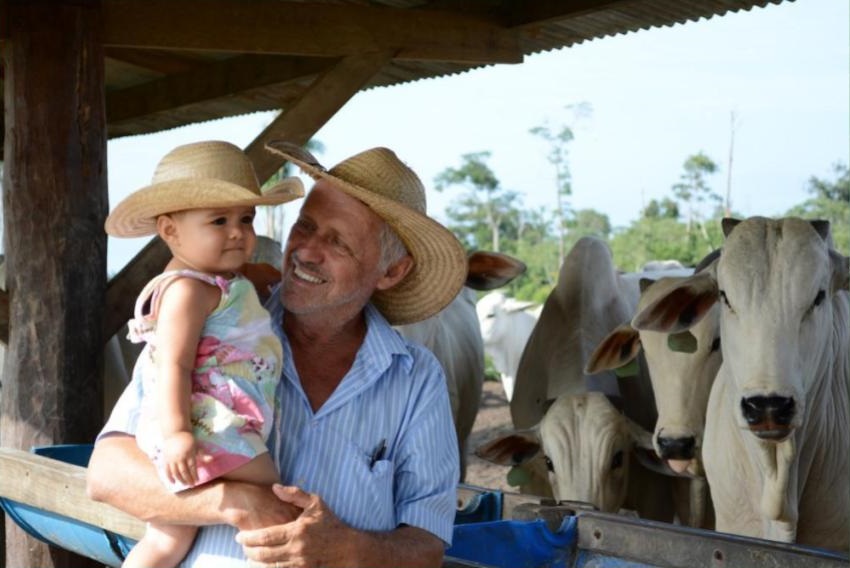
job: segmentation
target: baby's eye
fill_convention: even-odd
[[[246,224],[253,224],[254,216],[255,215],[246,215],[241,218],[241,223]]]
[[[227,223],[227,219],[224,217],[218,217],[212,220],[212,224],[217,225],[219,226],[224,225]]]

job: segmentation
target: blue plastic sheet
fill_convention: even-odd
[[[575,516],[565,518],[558,530],[554,532],[550,531],[545,522],[540,519],[532,521],[500,521],[482,522],[456,525],[454,529],[453,544],[446,552],[447,557],[456,558],[500,568],[565,568],[571,565],[577,537],[577,521]]]

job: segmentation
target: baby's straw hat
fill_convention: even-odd
[[[391,324],[398,325],[416,322],[431,316],[450,303],[461,290],[467,276],[467,257],[461,243],[448,229],[427,216],[425,190],[418,176],[388,148],[373,148],[346,159],[327,171],[310,153],[296,145],[282,141],[271,141],[265,147],[292,162],[313,178],[326,180],[334,186],[364,203],[389,224],[402,240],[415,262],[413,268],[403,281],[390,289],[375,292],[371,300]]]
[[[286,178],[262,194],[252,162],[242,150],[233,144],[222,141],[205,141],[178,146],[163,157],[156,168],[151,185],[138,190],[120,202],[106,219],[105,230],[110,235],[118,237],[138,237],[156,233],[156,218],[160,215],[189,209],[208,208],[222,208],[239,206],[276,205],[291,201],[304,195],[303,185],[298,177]]]

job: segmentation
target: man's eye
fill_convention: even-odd
[[[311,226],[306,220],[302,219],[298,219],[293,225],[293,229],[301,233],[306,233],[310,231]]]

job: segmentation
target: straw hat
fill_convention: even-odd
[[[286,178],[262,194],[252,162],[242,150],[233,144],[222,141],[205,141],[176,147],[162,158],[156,168],[151,185],[138,190],[119,203],[106,219],[105,229],[108,234],[118,237],[138,237],[156,233],[156,218],[160,215],[190,209],[281,204],[304,196],[303,183],[297,178]]]
[[[398,325],[416,322],[431,316],[447,305],[460,291],[467,276],[467,260],[465,251],[456,237],[442,225],[427,216],[425,190],[418,176],[388,148],[372,148],[349,158],[327,170],[308,152],[293,144],[282,141],[271,141],[265,147],[291,161],[316,180],[323,179],[364,203],[388,223],[401,239],[414,259],[414,266],[402,282],[390,289],[376,292],[371,300],[391,324]]]

